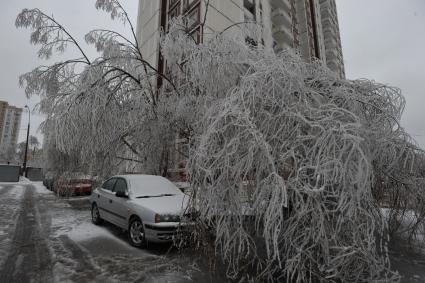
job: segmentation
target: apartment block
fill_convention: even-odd
[[[342,77],[345,77],[345,71],[344,67],[341,41],[337,13],[336,4],[336,0],[320,0],[321,14],[322,28],[323,26],[324,43],[326,55],[326,65],[332,70],[337,73]]]
[[[208,12],[205,0],[139,0],[139,5],[137,29],[138,38],[142,53],[148,62],[162,71],[163,65],[159,50],[159,39],[161,30],[167,30],[171,19],[180,15],[184,15],[186,29],[198,43],[215,32],[222,31],[230,26],[245,22],[251,22],[259,24],[262,28],[262,33],[260,37],[252,40],[257,44],[261,44],[278,52],[284,49],[292,49],[299,53],[306,61],[315,58],[320,60],[341,77],[345,76],[335,0],[209,0]],[[205,22],[203,29],[201,24]]]
[[[215,33],[230,28],[237,29],[242,23],[254,23],[261,27],[261,32],[257,38],[247,38],[252,44],[261,45],[276,52],[288,49],[293,50],[306,60],[320,60],[340,77],[344,77],[344,67],[335,0],[185,0],[139,0],[137,31],[138,39],[144,59],[157,68],[160,72],[164,72],[165,63],[161,56],[159,48],[161,31],[167,31],[171,20],[177,16],[183,15],[186,30],[198,44]],[[185,160],[188,154],[187,140],[181,138],[177,135],[175,141],[175,149],[172,153],[170,168],[175,168],[168,178],[175,179],[173,175],[178,176],[185,174]]]
[[[11,152],[15,153],[17,144],[21,122],[22,112],[22,108],[15,107],[8,104],[8,102],[0,101],[0,154],[4,157],[10,155],[10,151]]]

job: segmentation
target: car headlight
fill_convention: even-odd
[[[176,215],[166,214],[161,215],[159,214],[155,214],[155,223],[166,222],[180,222],[180,216]]]

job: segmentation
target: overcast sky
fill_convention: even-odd
[[[348,79],[367,78],[401,88],[407,102],[402,124],[424,149],[425,146],[425,0],[337,0],[338,12],[346,73]],[[91,29],[101,27],[108,27],[128,34],[128,29],[117,22],[112,22],[106,13],[95,10],[94,6],[95,0],[21,0],[17,1],[5,0],[0,0],[0,67],[0,100],[6,100],[13,105],[22,107],[27,103],[32,109],[37,102],[37,99],[26,100],[23,89],[18,88],[18,76],[44,63],[36,58],[36,47],[29,44],[29,32],[25,30],[17,30],[14,25],[16,15],[24,8],[32,8],[37,7],[49,14],[53,14],[74,36],[83,42],[84,35]],[[135,24],[137,20],[137,0],[122,1]],[[42,120],[40,115],[35,114],[31,116],[32,127],[31,134],[36,134],[36,129]],[[22,124],[22,129],[19,141],[24,140],[28,114],[24,113]],[[96,51],[86,46],[87,53],[94,57]],[[73,53],[67,52],[65,58],[72,57]]]
[[[406,106],[401,125],[414,137],[421,147],[425,149],[425,0],[337,0],[338,13],[346,74],[348,79],[366,78],[390,85],[399,87],[406,99]]]
[[[30,34],[29,30],[15,28],[15,21],[16,17],[21,10],[25,8],[39,8],[47,14],[52,15],[78,40],[83,43],[83,48],[88,55],[93,59],[96,55],[95,49],[90,46],[85,45],[84,36],[86,33],[95,28],[109,28],[130,35],[127,25],[125,28],[119,21],[112,21],[107,13],[96,10],[94,6],[96,0],[20,0],[16,1],[6,0],[0,0],[0,100],[5,100],[14,106],[23,107],[27,104],[32,110],[38,101],[38,98],[27,99],[23,89],[19,87],[18,82],[19,75],[27,72],[42,64],[46,64],[46,61],[38,59],[36,52],[38,48],[30,44]],[[122,2],[129,14],[133,23],[137,23],[137,16],[138,0],[127,0]],[[44,118],[40,115],[35,113],[31,115],[31,135],[37,135],[41,141],[42,135],[36,130]],[[25,140],[28,120],[28,111],[23,116],[19,141]],[[75,58],[79,54],[70,47],[62,57],[55,59],[58,61],[64,58]]]

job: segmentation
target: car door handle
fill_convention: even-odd
[[[109,203],[112,203],[112,200],[110,198]]]

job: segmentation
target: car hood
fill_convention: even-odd
[[[183,195],[166,196],[146,198],[137,198],[132,201],[137,206],[142,206],[154,212],[160,214],[168,214],[179,215],[183,214],[188,205],[189,197],[182,194]]]

